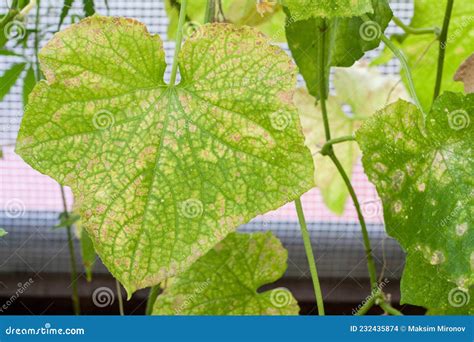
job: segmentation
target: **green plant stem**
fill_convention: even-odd
[[[318,58],[318,62],[320,67],[319,74],[319,80],[320,100],[321,110],[323,118],[324,128],[326,141],[331,141],[331,136],[329,122],[327,114],[327,109],[326,102],[328,85],[328,81],[326,78],[326,62],[325,54],[326,50],[327,30],[327,23],[325,18],[320,27],[318,32],[319,36],[317,41],[319,54]],[[332,147],[329,148],[332,150]]]
[[[452,10],[454,2],[454,0],[448,0],[447,2],[442,30],[440,35],[439,50],[437,67],[437,71],[435,87],[434,92],[433,101],[438,97],[441,89],[441,85],[442,81],[444,64],[446,45],[447,37]]]
[[[329,156],[332,161],[336,167],[344,182],[348,190],[352,200],[357,213],[359,222],[361,227],[367,263],[371,286],[373,290],[377,288],[377,279],[375,263],[372,254],[370,239],[364,217],[363,216],[358,198],[356,194],[349,178],[342,165],[334,153],[333,151]]]
[[[402,22],[398,17],[394,16],[393,15],[392,19],[396,25],[403,29],[406,33],[411,34],[417,35],[424,34],[434,34],[438,36],[439,36],[441,30],[437,27],[419,28],[414,28],[407,25]]]
[[[116,284],[116,289],[118,300],[119,308],[119,312],[121,316],[124,316],[124,310],[122,294],[121,290],[121,286],[118,280],[117,279],[115,280]]]
[[[422,112],[424,117],[426,117],[425,113],[418,98],[415,88],[413,78],[406,58],[402,51],[396,46],[392,42],[390,39],[383,34],[381,34],[381,39],[392,52],[393,52],[400,62],[402,68],[405,72],[406,77],[410,94],[418,109]]]
[[[72,228],[70,225],[66,227],[67,232],[68,244],[70,259],[71,275],[72,295],[73,309],[75,315],[80,315],[80,305],[78,293],[77,278],[78,278],[77,274],[78,274],[76,265],[76,261],[74,244],[72,234]],[[67,220],[69,217],[69,213],[67,209],[67,205],[64,188],[61,184],[60,188],[63,205],[64,214]]]
[[[326,69],[325,50],[326,48],[327,24],[324,20],[319,32],[319,40],[318,38],[320,56],[319,57],[320,69],[319,73],[320,77],[320,99],[322,116],[324,124],[326,140],[327,145],[325,152],[331,159],[335,165],[344,181],[353,201],[354,205],[356,209],[361,227],[366,255],[370,281],[372,289],[377,289],[377,281],[375,264],[372,255],[370,240],[364,218],[362,214],[359,202],[349,178],[341,164],[336,156],[332,147],[332,143],[329,143],[339,139],[331,140],[331,136],[327,109],[326,104],[326,92],[328,81],[326,77],[327,70]],[[348,139],[344,136],[344,140]]]
[[[398,316],[403,315],[400,311],[392,307],[389,303],[385,301],[381,301],[379,304],[380,307],[388,314]]]
[[[40,41],[39,35],[40,13],[40,0],[37,0],[36,4],[35,25],[34,42],[35,64],[36,68],[35,69],[35,76],[37,83],[41,78],[42,80],[42,76],[40,68],[39,57],[39,39]]]
[[[355,139],[355,137],[351,135],[352,136],[344,136],[337,138],[331,139],[327,141],[326,142],[323,146],[321,150],[321,154],[323,155],[327,155],[331,152],[328,152],[332,149],[330,147],[336,144],[349,141],[354,141]]]
[[[321,317],[325,315],[323,298],[320,284],[316,265],[312,249],[310,237],[307,227],[302,206],[301,199],[299,198],[295,200],[295,205],[301,230],[302,235],[306,254],[309,265],[311,275],[318,309],[318,313]]]
[[[182,0],[181,3],[179,18],[177,30],[176,35],[176,41],[175,52],[172,67],[170,81],[170,87],[173,87],[175,85],[178,63],[178,57],[181,47],[183,36],[183,27],[185,20],[186,16],[187,0]]]
[[[204,21],[204,23],[209,23],[214,21],[215,13],[215,0],[207,0],[205,16]]]
[[[158,296],[160,292],[160,285],[155,285],[150,288],[150,291],[148,297],[146,308],[146,315],[150,315],[152,314],[154,305]]]
[[[354,315],[357,316],[365,315],[375,304],[376,302],[376,298],[375,296],[371,296],[364,304]]]

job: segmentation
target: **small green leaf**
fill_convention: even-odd
[[[59,214],[59,223],[52,228],[63,228],[72,227],[80,218],[79,214],[63,212]]]
[[[24,57],[24,56],[13,51],[4,49],[0,49],[0,55],[5,56],[11,56]]]
[[[0,238],[1,238],[7,235],[9,233],[5,231],[6,230],[2,228],[0,228]]]
[[[329,97],[327,103],[328,111],[331,115],[330,126],[333,137],[351,136],[360,125],[362,121],[386,105],[401,98],[409,99],[403,87],[396,78],[380,74],[376,69],[357,64],[351,68],[336,68],[334,74],[335,95]],[[306,138],[306,144],[312,152],[315,169],[315,181],[328,208],[340,216],[344,211],[348,194],[346,186],[334,165],[329,158],[318,153],[326,141],[320,105],[315,104],[316,100],[303,89],[299,89],[295,96],[295,102],[299,111],[304,134]],[[339,160],[343,166],[349,178],[352,177],[353,167],[360,157],[360,152],[357,143],[349,141],[341,144],[334,145],[334,150]],[[349,105],[353,115],[347,114],[341,109],[345,105]]]
[[[196,262],[185,272],[173,279],[172,284],[165,289],[155,303],[153,314],[158,315],[297,315],[299,311],[298,305],[291,292],[283,288],[279,288],[262,292],[257,292],[261,286],[277,281],[284,273],[286,269],[287,252],[276,237],[268,232],[250,234],[232,233],[212,250]]]
[[[178,58],[182,82],[172,87],[164,83],[163,76],[166,67],[161,39],[149,34],[143,24],[131,19],[92,16],[57,34],[39,54],[46,80],[39,82],[31,94],[19,133],[16,152],[28,163],[41,172],[72,188],[83,224],[92,238],[98,255],[111,272],[127,289],[129,295],[137,289],[154,285],[186,269],[238,226],[261,214],[280,207],[313,187],[313,166],[309,150],[305,146],[297,112],[292,100],[296,79],[295,67],[285,52],[250,27],[237,28],[228,24],[205,25],[185,41]]]
[[[385,30],[392,17],[391,9],[387,0],[372,0],[374,13],[368,15],[372,21],[366,22],[359,17],[343,18],[337,18],[326,20],[319,18],[311,18],[307,20],[295,20],[293,12],[287,12],[287,24],[285,28],[289,47],[303,77],[310,95],[320,98],[319,82],[321,70],[320,36],[318,33],[322,27],[327,27],[325,46],[325,79],[328,79],[330,66],[348,67],[361,58],[365,52],[376,48],[380,43],[380,36]]]
[[[60,19],[58,25],[58,29],[59,31],[72,6],[74,2],[74,0],[64,0],[63,6],[60,15]]]
[[[448,34],[447,43],[445,47],[445,60],[441,87],[441,91],[452,91],[461,92],[463,88],[462,84],[454,81],[453,78],[459,65],[471,54],[474,43],[474,34],[472,34],[472,19],[474,15],[474,7],[470,1],[454,1]],[[430,109],[432,101],[437,70],[439,50],[439,43],[433,35],[408,35],[401,45],[407,57],[412,74],[417,94],[422,105],[426,112]],[[410,26],[414,28],[431,27],[441,28],[443,24],[447,0],[434,1],[430,0],[415,0],[414,15]],[[404,83],[409,85],[405,76],[402,72]]]
[[[303,20],[311,18],[323,17],[327,18],[342,17],[354,17],[369,13],[373,13],[372,0],[283,0],[283,3],[298,20]]]
[[[25,108],[28,103],[28,97],[30,93],[33,89],[36,83],[36,80],[34,70],[32,65],[30,65],[30,66],[27,70],[25,77],[23,80],[23,105]]]
[[[365,171],[375,185],[383,202],[385,223],[388,234],[397,239],[407,253],[406,264],[401,283],[402,302],[433,308],[443,309],[458,306],[454,294],[463,294],[467,298],[473,296],[474,272],[474,235],[472,227],[474,214],[474,199],[472,195],[474,167],[472,155],[472,143],[474,139],[474,128],[472,114],[474,110],[474,96],[446,92],[437,100],[423,125],[421,113],[413,104],[401,101],[389,106],[370,119],[357,131],[356,138],[363,152],[363,163]],[[467,300],[461,305],[470,310],[474,304],[473,300]]]
[[[83,0],[83,9],[85,17],[87,17],[91,16],[95,14],[95,7],[94,0]]]
[[[14,64],[7,70],[4,73],[0,78],[0,101],[2,100],[16,82],[23,71],[26,65],[26,63],[22,62],[24,63],[18,63]]]

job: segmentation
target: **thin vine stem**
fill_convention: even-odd
[[[319,61],[320,68],[319,72],[320,100],[321,109],[325,132],[326,142],[328,144],[325,150],[326,155],[330,157],[344,181],[352,199],[357,212],[362,232],[368,268],[371,286],[372,289],[377,288],[377,280],[375,263],[372,256],[372,251],[369,237],[366,225],[360,206],[359,202],[349,178],[334,152],[332,146],[335,141],[340,142],[349,140],[349,137],[343,137],[332,140],[329,123],[327,107],[326,106],[327,88],[329,81],[326,77],[327,69],[327,62],[325,56],[327,33],[327,22],[324,20],[320,28],[319,33],[318,46],[320,50]]]
[[[394,16],[393,15],[392,19],[394,23],[405,31],[406,33],[415,35],[428,34],[434,34],[437,36],[441,35],[440,34],[440,29],[437,27],[417,28],[412,27],[405,24],[398,17]]]
[[[204,20],[204,23],[214,22],[215,12],[215,0],[207,0],[206,9]]]
[[[381,39],[386,45],[395,55],[398,59],[400,63],[402,68],[405,72],[405,74],[407,81],[410,94],[418,109],[422,112],[424,117],[426,117],[426,115],[421,104],[417,95],[412,75],[407,59],[403,52],[387,37],[383,34],[381,34]]]
[[[146,310],[146,315],[150,315],[152,314],[154,305],[158,296],[160,292],[160,285],[155,285],[150,288],[150,290],[147,301]]]
[[[332,161],[336,167],[344,182],[348,190],[356,210],[361,228],[366,256],[369,275],[372,289],[377,289],[377,279],[375,263],[372,254],[372,250],[369,236],[366,224],[360,205],[359,201],[351,182],[349,178],[342,165],[334,153],[333,151],[329,156]]]
[[[170,81],[170,85],[171,87],[175,85],[177,71],[178,63],[178,57],[181,47],[183,36],[183,27],[186,17],[187,0],[182,0],[181,3],[179,18],[177,30],[176,35],[176,41],[175,52],[172,67]]]
[[[124,310],[122,294],[121,290],[121,286],[118,280],[116,279],[115,278],[116,286],[116,291],[118,299],[119,308],[119,312],[121,316],[124,316]]]
[[[400,311],[391,306],[388,302],[384,301],[381,301],[379,304],[380,307],[388,314],[392,315],[399,316],[403,315]]]
[[[336,144],[343,143],[341,142],[354,141],[355,139],[356,138],[352,135],[348,136],[344,136],[328,140],[325,143],[321,149],[321,154],[324,155],[328,155],[330,152],[332,146]]]
[[[70,224],[66,228],[67,232],[68,246],[70,257],[71,276],[72,294],[73,310],[75,315],[80,315],[80,304],[78,292],[78,287],[77,283],[78,275],[76,263],[75,251],[73,239],[72,234],[72,228]],[[64,215],[67,221],[69,218],[69,213],[67,207],[67,203],[65,195],[64,187],[60,184],[60,189],[62,201],[63,205]]]
[[[454,0],[448,0],[447,2],[442,30],[440,35],[439,50],[437,68],[436,80],[433,98],[433,101],[438,97],[440,92],[443,74],[445,54],[447,38],[452,11]]]
[[[303,209],[302,206],[301,199],[299,198],[295,200],[295,205],[302,235],[306,254],[309,265],[311,275],[314,289],[315,295],[318,311],[318,315],[323,316],[325,315],[323,298],[321,288],[314,256],[312,249],[310,236],[308,231]]]
[[[375,296],[371,296],[364,304],[362,307],[360,307],[354,315],[356,316],[360,316],[364,315],[374,306],[376,302],[376,298]]]

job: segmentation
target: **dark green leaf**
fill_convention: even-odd
[[[83,7],[84,15],[87,17],[91,16],[95,14],[95,7],[94,0],[83,0]]]
[[[360,17],[324,19],[320,18],[312,18],[300,21],[287,11],[287,17],[286,34],[289,47],[295,60],[306,83],[308,92],[319,99],[319,79],[321,70],[320,37],[318,33],[322,28],[327,27],[327,38],[325,42],[326,79],[329,72],[327,69],[332,66],[348,67],[363,56],[365,52],[377,48],[380,42],[380,36],[385,30],[392,17],[392,13],[387,0],[372,0],[372,5],[374,9],[374,13],[367,14],[372,21],[366,22]]]
[[[62,24],[63,24],[64,20],[67,16],[74,2],[74,0],[64,0],[64,3],[61,11],[60,18],[58,26],[58,30],[60,29]]]
[[[27,70],[27,71],[26,75],[23,81],[23,104],[25,107],[28,103],[28,97],[29,95],[36,83],[36,80],[34,70],[32,64]]]
[[[9,92],[11,88],[16,82],[26,65],[26,63],[16,63],[18,64],[13,64],[11,68],[6,71],[5,72],[0,78],[0,102],[4,97],[8,92]]]

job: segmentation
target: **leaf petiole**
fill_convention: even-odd
[[[182,42],[183,36],[183,27],[186,17],[187,0],[182,0],[181,3],[179,18],[176,36],[175,47],[175,55],[174,53],[173,61],[169,86],[172,87],[175,85],[177,71],[178,61],[178,56],[181,49]]]
[[[331,147],[336,144],[349,141],[355,141],[355,137],[351,135],[349,136],[344,136],[337,138],[331,139],[327,141],[326,142],[321,149],[320,153],[324,156],[329,155],[330,153]]]
[[[302,235],[306,254],[309,265],[311,275],[318,309],[318,313],[321,317],[325,315],[323,298],[320,284],[317,269],[311,244],[310,236],[307,227],[302,206],[301,199],[299,198],[294,201],[297,213]]]
[[[415,28],[407,25],[402,22],[398,17],[394,16],[393,15],[392,19],[394,23],[405,31],[405,33],[410,34],[418,35],[425,34],[434,34],[438,37],[439,37],[441,32],[440,28],[436,27],[420,28]]]
[[[442,80],[444,63],[447,38],[447,37],[451,15],[453,6],[454,0],[448,0],[446,7],[443,25],[439,40],[440,40],[439,45],[439,50],[438,59],[436,80],[433,101],[438,97],[441,89],[441,84]]]

